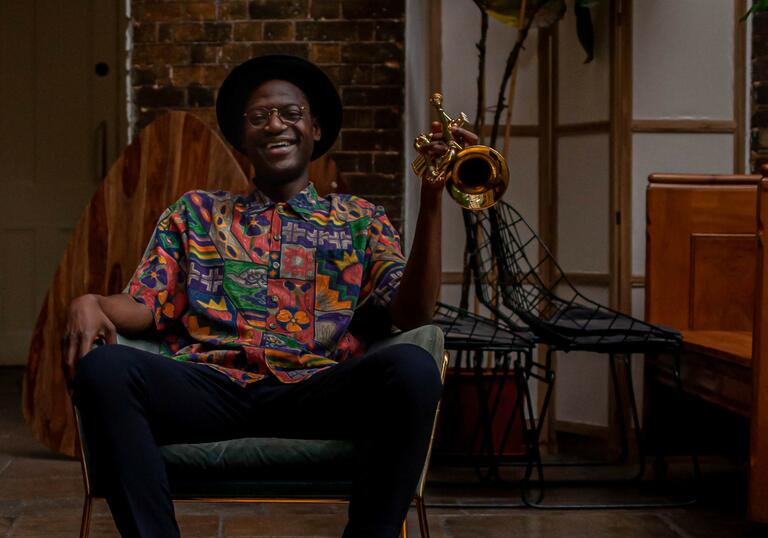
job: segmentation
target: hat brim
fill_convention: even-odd
[[[216,103],[217,120],[222,133],[228,142],[242,152],[241,138],[243,115],[245,105],[253,90],[260,84],[269,80],[285,80],[297,86],[307,97],[312,115],[319,122],[321,133],[320,141],[315,141],[311,160],[315,160],[327,152],[335,142],[342,124],[342,106],[340,97],[333,83],[320,68],[308,61],[298,57],[286,55],[266,55],[253,58],[234,68],[225,79],[218,92]]]

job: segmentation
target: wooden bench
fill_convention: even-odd
[[[768,440],[757,435],[760,427],[768,435],[768,420],[754,411],[760,407],[753,395],[753,386],[757,390],[758,353],[753,353],[753,331],[762,318],[755,318],[755,304],[761,304],[757,293],[762,279],[757,272],[759,257],[757,233],[758,195],[761,177],[756,175],[727,176],[721,175],[672,175],[652,174],[649,179],[647,201],[646,320],[678,328],[683,334],[681,375],[685,392],[717,406],[752,419],[752,463],[759,454],[768,455]],[[763,491],[757,495],[753,487],[750,497],[750,516],[755,521],[768,521],[768,499]],[[672,384],[671,364],[662,362],[649,370],[646,389],[652,391],[655,383]],[[757,418],[763,418],[767,423],[755,428]],[[766,488],[765,479],[754,488]]]

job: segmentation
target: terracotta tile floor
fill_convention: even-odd
[[[766,529],[748,528],[744,516],[744,478],[739,466],[707,460],[705,466],[702,501],[692,508],[627,510],[536,510],[523,508],[477,509],[433,507],[428,510],[432,538],[570,537],[681,538],[768,536]],[[82,483],[77,461],[59,456],[44,448],[33,439],[20,414],[20,386],[22,372],[20,368],[0,368],[0,537],[29,537],[52,538],[78,536],[82,503]],[[186,503],[176,505],[183,537],[339,537],[345,521],[345,506],[328,505],[237,505]],[[444,505],[460,503],[517,503],[520,491],[514,486],[484,486],[478,483],[471,470],[459,470],[436,466],[432,475],[442,483],[430,487],[427,498],[429,503]],[[604,487],[591,489],[557,488],[548,491],[547,501],[593,500],[606,502],[642,493],[630,488]],[[95,538],[116,537],[117,533],[105,504],[99,502],[94,513],[91,536]],[[408,520],[410,536],[418,536],[418,523],[412,510]],[[688,468],[682,464],[674,467]]]

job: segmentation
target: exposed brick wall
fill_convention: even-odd
[[[404,0],[229,0],[185,1],[131,0],[133,47],[131,64],[135,133],[159,114],[170,109],[192,111],[214,128],[216,123],[213,107],[218,86],[232,67],[253,56],[266,53],[287,53],[310,59],[327,72],[339,88],[346,116],[340,136],[331,153],[350,191],[383,205],[397,226],[401,225],[403,183],[402,172],[404,85]]]
[[[768,164],[768,12],[756,13],[753,20],[752,52],[751,131],[751,163],[753,172],[759,173],[762,166]]]

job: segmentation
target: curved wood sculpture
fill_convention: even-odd
[[[37,439],[52,449],[70,455],[75,453],[75,433],[71,406],[62,372],[60,342],[69,302],[83,293],[113,294],[121,292],[137,265],[161,212],[186,191],[197,189],[246,191],[249,183],[243,169],[228,148],[214,132],[194,116],[183,112],[172,112],[151,123],[123,153],[111,168],[78,223],[58,267],[37,320],[29,353],[22,398],[24,414]]]

